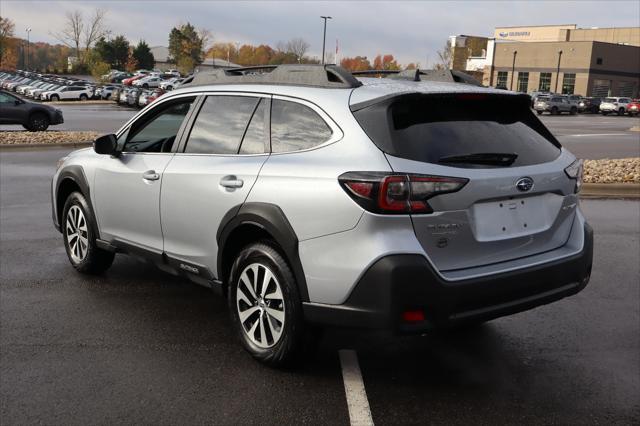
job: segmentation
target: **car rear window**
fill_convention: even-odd
[[[427,95],[423,94],[404,94],[361,107],[357,105],[352,106],[356,119],[376,146],[387,154],[416,161],[466,168],[524,166],[552,161],[560,155],[560,144],[530,110],[530,96],[470,94]],[[501,159],[510,158],[509,162]]]

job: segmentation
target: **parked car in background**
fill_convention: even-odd
[[[617,113],[617,115],[625,115],[626,111],[627,104],[631,103],[631,98],[623,97],[609,97],[604,99],[600,105],[600,111],[603,115],[607,115],[610,113]]]
[[[579,111],[583,112],[592,113],[599,113],[599,107],[602,101],[602,98],[594,97],[585,97],[580,101],[578,105]]]
[[[165,93],[165,91],[161,89],[157,89],[152,92],[152,93],[148,95],[147,100],[147,104],[149,104],[155,101],[156,100]]]
[[[176,77],[174,77],[160,83],[158,88],[168,91],[172,90],[179,85],[179,84],[184,79]]]
[[[85,101],[89,99],[93,96],[93,90],[89,88],[81,86],[65,86],[53,91],[45,92],[46,100],[50,101],[71,100],[76,100]]]
[[[181,76],[180,72],[176,69],[170,69],[166,71],[163,74],[174,77],[178,78]]]
[[[148,76],[146,77],[138,80],[133,83],[134,86],[144,88],[144,89],[155,88],[159,87],[160,83],[163,81],[161,77],[157,76]]]
[[[108,84],[96,89],[95,96],[100,99],[107,100],[112,98],[112,96],[117,89],[122,86],[113,84]]]
[[[566,96],[553,95],[551,96],[540,96],[538,97],[534,107],[538,115],[548,112],[553,115],[557,115],[565,112],[574,115],[579,111],[577,105],[571,104]]]
[[[122,84],[126,86],[131,86],[134,82],[138,80],[146,77],[146,74],[138,74],[133,76],[122,80]]]
[[[0,90],[0,124],[19,124],[29,131],[44,131],[51,125],[60,124],[64,122],[62,111],[51,106],[27,101],[16,96],[4,90]]]
[[[635,99],[626,105],[626,111],[629,116],[635,116],[639,114],[640,112],[640,99]]]

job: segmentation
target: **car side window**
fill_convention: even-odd
[[[16,99],[11,96],[4,93],[0,93],[0,103],[5,104],[12,104],[14,103]]]
[[[309,107],[299,103],[276,99],[272,101],[271,116],[271,148],[273,153],[284,152],[288,152],[309,149],[319,145],[329,140],[332,134],[331,129],[319,115]]]
[[[261,154],[265,152],[265,140],[268,134],[268,117],[267,110],[269,103],[267,99],[261,99],[253,114],[251,121],[246,131],[240,147],[239,154]]]
[[[126,142],[124,143],[123,152],[170,152],[177,136],[179,130],[195,98],[184,98],[177,101],[168,103],[158,107],[151,112],[151,116],[147,115],[141,118],[141,122],[134,123],[126,134]]]
[[[260,99],[255,97],[237,96],[208,96],[202,106],[188,138],[184,152],[188,153],[209,154],[237,154],[242,139],[252,116]]]

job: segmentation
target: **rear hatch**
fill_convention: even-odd
[[[481,94],[404,94],[352,109],[357,120],[371,139],[385,154],[394,172],[468,179],[467,183],[457,192],[440,194],[426,200],[434,213],[412,215],[414,230],[420,243],[436,267],[443,272],[483,266],[538,254],[564,245],[568,239],[577,206],[576,181],[568,177],[564,170],[576,159],[564,149],[530,110],[529,97],[525,95]]]

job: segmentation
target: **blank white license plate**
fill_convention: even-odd
[[[474,233],[477,241],[492,241],[529,235],[547,230],[552,226],[559,212],[562,202],[562,196],[548,193],[540,195],[523,198],[508,199],[474,204],[472,208],[474,225]]]

